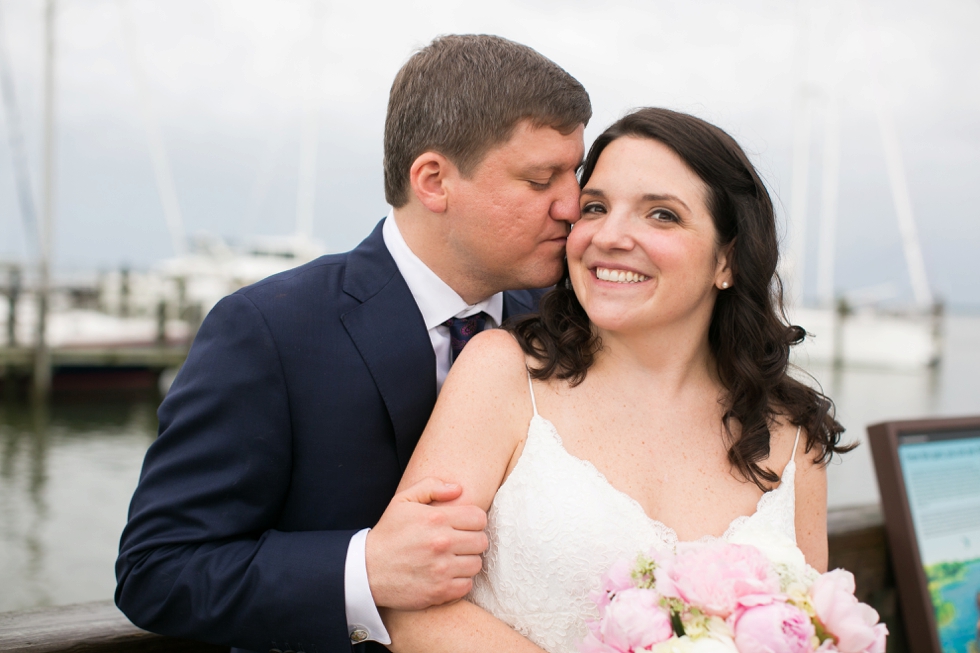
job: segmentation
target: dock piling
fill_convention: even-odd
[[[8,285],[7,289],[8,311],[6,340],[7,346],[11,348],[15,347],[17,343],[16,332],[16,310],[21,290],[21,274],[19,266],[11,265],[8,269]]]

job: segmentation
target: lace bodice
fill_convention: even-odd
[[[612,486],[594,464],[569,454],[553,424],[538,414],[535,406],[521,458],[496,494],[488,514],[489,547],[484,555],[483,571],[474,579],[474,586],[468,598],[508,624],[550,653],[575,652],[586,633],[586,620],[598,616],[588,594],[598,587],[602,576],[618,559],[631,558],[648,549],[672,549],[679,541],[674,529],[648,517],[636,500]],[[721,538],[728,542],[755,544],[776,561],[804,566],[803,555],[796,546],[794,510],[795,462],[791,459],[783,471],[780,485],[760,497],[755,514],[734,519]]]

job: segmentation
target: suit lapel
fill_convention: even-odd
[[[381,221],[369,237],[349,254],[343,286],[345,292],[362,303],[342,316],[341,320],[375,381],[387,409],[395,432],[397,453],[400,465],[404,469],[430,416],[436,400],[436,362],[431,343],[420,311],[408,287],[384,244]],[[504,294],[503,319],[535,312],[542,291],[511,291]]]
[[[436,375],[435,358],[422,316],[412,295],[384,244],[380,224],[372,234],[349,255],[343,290],[363,303],[340,317],[344,326],[361,355],[377,386],[387,409],[395,432],[397,453],[400,465],[404,469],[432,411],[436,397]]]

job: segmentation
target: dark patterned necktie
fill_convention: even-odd
[[[470,339],[476,334],[484,329],[488,316],[485,312],[480,312],[471,316],[460,318],[453,317],[442,323],[449,328],[450,336],[450,351],[451,357],[450,364],[454,363],[459,354]]]

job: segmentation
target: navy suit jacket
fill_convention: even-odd
[[[272,650],[318,653],[351,650],[345,614],[344,569],[349,538],[358,530],[375,525],[390,500],[436,401],[436,365],[433,351],[419,308],[384,244],[380,225],[350,253],[326,256],[243,289],[219,302],[204,321],[185,363],[159,410],[160,435],[147,453],[116,561],[116,604],[137,625],[154,632],[257,651]],[[534,311],[540,294],[535,290],[504,293],[504,318]],[[385,650],[375,643],[365,649]]]

